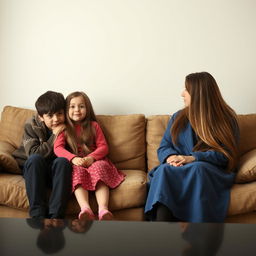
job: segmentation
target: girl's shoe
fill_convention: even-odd
[[[95,216],[91,209],[87,207],[83,207],[85,208],[82,208],[79,214],[78,219],[81,220],[95,220]]]
[[[100,220],[113,220],[113,215],[110,211],[106,209],[103,209],[99,211],[98,218]]]

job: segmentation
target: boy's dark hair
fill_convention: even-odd
[[[63,95],[63,94],[57,92],[51,91],[47,91],[47,92],[41,95],[37,100],[35,104],[36,109],[39,115],[39,116],[43,116],[45,114],[53,114],[65,109],[65,99]]]

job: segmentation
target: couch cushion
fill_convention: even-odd
[[[231,190],[231,194],[230,203],[228,211],[228,216],[232,215],[236,215],[251,212],[256,211],[256,182],[250,182],[252,183],[242,184],[234,184]]]
[[[110,197],[109,206],[112,211],[132,208],[143,207],[145,203],[146,195],[147,191],[146,178],[146,174],[144,171],[136,170],[122,170],[126,175],[125,180],[116,188],[110,190]],[[0,204],[20,209],[28,209],[29,207],[28,198],[27,200],[24,178],[20,175],[10,174],[4,173],[0,173]],[[69,200],[67,214],[77,214],[79,210],[78,204],[73,195],[71,200]],[[97,211],[97,205],[94,194],[95,193],[91,193],[90,199],[92,207],[95,212]]]
[[[248,114],[246,115],[238,115],[238,121],[240,129],[240,138],[239,149],[240,155],[244,155],[247,152],[251,150],[256,148],[256,138],[255,134],[256,120],[256,114]]]
[[[35,112],[34,110],[26,109],[15,107],[9,106],[5,106],[3,110],[1,115],[0,130],[0,141],[4,141],[9,143],[15,148],[19,147],[21,142],[24,130],[24,125],[26,120],[30,118]]]
[[[256,149],[255,149],[246,153],[240,158],[238,172],[236,178],[236,183],[244,183],[254,181],[256,180]]]
[[[15,148],[9,143],[8,142],[0,141],[0,171],[8,170],[9,172],[16,173],[21,173],[21,171],[15,159],[14,158],[11,154]]]
[[[29,207],[29,203],[27,198],[26,193],[25,185],[23,177],[21,175],[11,174],[0,173],[0,204],[19,209],[28,209]]]
[[[109,156],[108,156],[119,169],[134,169],[145,170],[145,156],[146,152],[145,137],[145,127],[146,123],[145,116],[141,114],[132,114],[130,115],[98,115],[97,118],[102,128],[109,146]]]
[[[150,170],[156,166],[159,165],[159,161],[157,155],[157,150],[159,146],[167,126],[168,122],[170,118],[170,115],[154,115],[147,117],[147,131],[146,135],[147,151],[147,164],[148,170]]]

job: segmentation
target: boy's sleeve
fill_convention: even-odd
[[[32,154],[39,154],[44,157],[46,158],[50,156],[53,152],[53,144],[55,137],[53,133],[47,141],[43,141],[43,140],[39,135],[39,129],[37,130],[32,128],[32,124],[30,123],[26,123],[25,125],[23,139],[23,144],[25,151],[26,155],[29,156]]]

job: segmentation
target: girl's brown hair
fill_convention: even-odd
[[[96,118],[91,102],[89,98],[84,92],[79,92],[77,91],[70,94],[66,97],[66,122],[67,124],[65,133],[68,145],[74,154],[78,154],[78,145],[82,146],[84,151],[87,153],[91,152],[90,146],[91,147],[92,146],[94,139],[95,135],[95,131],[91,124],[91,121],[97,121]],[[69,109],[71,100],[76,97],[81,97],[84,99],[86,110],[86,115],[85,119],[81,122],[81,134],[79,137],[77,136],[75,126],[72,120],[70,119],[69,114]]]
[[[238,134],[235,134],[238,129],[237,116],[234,110],[226,104],[220,92],[218,85],[212,75],[206,72],[202,72],[198,73],[193,73],[186,76],[185,83],[185,87],[191,97],[190,105],[181,110],[174,121],[171,131],[174,143],[176,144],[178,136],[181,131],[189,121],[198,138],[198,143],[194,146],[193,151],[201,151],[214,150],[222,153],[228,158],[228,171],[232,171],[235,167],[237,163],[238,152],[237,147],[237,138]]]

